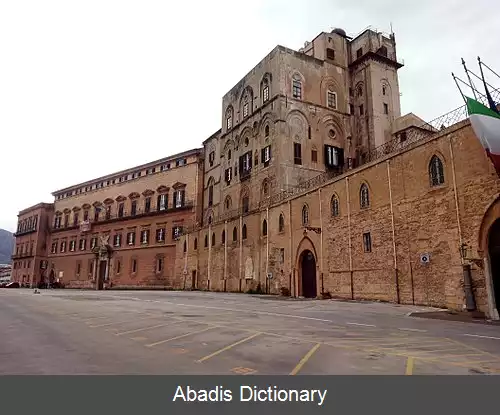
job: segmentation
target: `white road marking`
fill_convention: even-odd
[[[398,328],[398,330],[403,331],[420,332],[427,332],[427,330],[420,329],[406,328]]]
[[[485,336],[481,335],[467,334],[462,334],[465,336],[473,337],[484,338],[489,339],[500,340],[500,337]]]
[[[295,318],[299,319],[319,321],[333,323],[333,320],[302,316],[280,313],[262,311],[247,309],[238,309],[219,307],[188,304],[177,303],[173,302],[156,300],[156,302],[164,304],[170,304],[176,306],[182,306],[191,308],[195,308],[212,309],[228,311],[244,313],[250,313],[283,317]],[[145,301],[132,297],[126,298],[140,301]],[[119,298],[123,299],[125,297],[117,296],[112,296],[112,298]]]
[[[376,327],[376,325],[366,324],[360,323],[348,322],[345,324],[358,326],[371,327]]]

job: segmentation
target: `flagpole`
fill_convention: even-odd
[[[471,88],[473,92],[474,96],[475,99],[477,100],[476,92],[474,84],[473,84],[467,69],[466,64],[464,59],[462,57],[462,64],[464,68],[468,78],[470,85]]]
[[[467,103],[467,101],[458,83],[457,79],[458,79],[454,74],[452,71],[452,76],[460,93],[461,93],[461,95],[465,103],[466,105]]]
[[[500,114],[500,112],[496,105],[496,104],[491,95],[487,87],[487,85],[481,63],[480,57],[478,57],[478,59],[481,75],[485,90],[488,103],[490,107],[490,109],[499,114]]]
[[[459,81],[463,84],[467,86],[469,88],[474,92],[486,98],[486,95],[483,94],[479,91],[470,85],[466,82],[459,78],[455,76],[455,81]],[[477,101],[477,98],[476,99]]]

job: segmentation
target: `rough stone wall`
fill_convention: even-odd
[[[390,155],[340,176],[320,188],[269,209],[268,236],[262,236],[262,224],[267,215],[265,209],[242,218],[247,227],[247,239],[243,241],[241,253],[239,242],[240,235],[239,218],[227,224],[228,229],[238,226],[238,242],[229,242],[226,256],[220,243],[223,224],[210,227],[216,234],[216,246],[210,250],[211,281],[221,281],[226,259],[226,291],[240,284],[240,266],[243,270],[242,291],[253,288],[260,282],[262,289],[266,288],[266,270],[273,275],[267,287],[270,293],[279,293],[282,288],[290,289],[292,295],[301,294],[300,254],[305,248],[313,250],[317,265],[317,290],[319,295],[322,289],[336,297],[379,300],[415,304],[462,309],[464,304],[463,279],[460,252],[460,239],[455,198],[455,184],[462,242],[469,244],[475,256],[481,255],[479,243],[484,215],[500,193],[500,182],[468,122],[464,121],[441,132],[438,136],[427,139],[398,154]],[[481,311],[487,311],[486,291],[483,270],[474,264],[472,269],[476,300]],[[441,158],[444,172],[444,185],[431,186],[429,174],[429,161],[434,154]],[[208,274],[208,249],[200,248],[197,257],[200,274]],[[360,208],[360,188],[363,183],[369,187],[369,207]],[[310,228],[322,228],[319,234],[302,226],[302,208],[308,207]],[[371,233],[371,252],[364,252],[363,233]],[[333,217],[331,201],[334,195],[339,199],[339,215]],[[430,254],[430,262],[425,264],[421,262],[421,254]],[[284,216],[284,230],[279,229],[279,214]],[[212,289],[224,289],[219,282]],[[245,274],[254,278],[245,280]],[[191,255],[190,264],[196,260]]]

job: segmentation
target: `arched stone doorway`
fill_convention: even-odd
[[[490,228],[488,235],[488,251],[490,263],[490,268],[491,282],[493,291],[493,295],[497,311],[500,313],[500,219],[496,219]]]
[[[316,267],[316,260],[313,253],[309,250],[304,250],[301,255],[300,259],[301,279],[301,292],[303,297],[308,298],[315,298],[317,295]]]

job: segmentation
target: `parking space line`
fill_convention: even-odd
[[[172,322],[159,324],[151,326],[149,326],[127,331],[115,333],[116,336],[120,336],[135,333],[142,331],[150,330],[151,329],[163,327],[167,326],[181,323],[181,321],[175,321],[177,322]]]
[[[500,340],[500,337],[496,337],[480,335],[470,334],[463,334],[464,336],[473,337],[489,339]]]
[[[300,372],[301,369],[318,349],[322,343],[318,343],[312,347],[309,351],[300,361],[296,366],[290,373],[291,376],[295,375]]]
[[[228,350],[232,348],[248,341],[262,334],[263,333],[257,332],[252,335],[234,343],[229,345],[198,360],[196,362],[201,363]]]
[[[350,322],[345,323],[348,325],[350,325],[366,327],[376,327],[376,325],[360,323]]]
[[[149,316],[130,320],[124,320],[116,322],[113,322],[95,325],[90,325],[89,328],[97,328],[110,326],[115,325],[123,324],[152,318],[152,317],[150,314]]]
[[[500,356],[494,354],[486,351],[484,351],[478,348],[456,340],[449,338],[448,339],[448,340],[457,344],[463,347],[470,348],[468,349],[473,350],[482,353],[483,355],[487,355],[491,356],[495,359],[499,361],[500,361]]]
[[[209,330],[216,328],[215,326],[211,326],[211,327],[204,328],[204,329],[188,333],[183,335],[177,336],[146,345],[144,346],[149,348],[175,340],[190,336],[196,334],[208,331]]]
[[[411,375],[413,374],[413,370],[414,362],[413,357],[409,356],[407,359],[405,375]]]

